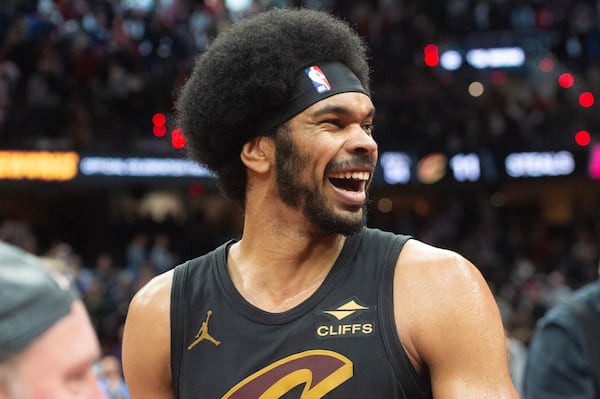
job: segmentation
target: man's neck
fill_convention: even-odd
[[[342,235],[328,234],[315,235],[294,224],[283,226],[267,226],[245,229],[241,240],[230,248],[228,256],[228,269],[234,284],[243,297],[258,308],[273,313],[286,311],[301,303],[313,294],[324,281],[340,253],[346,238]]]

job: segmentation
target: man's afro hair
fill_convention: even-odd
[[[365,43],[347,23],[329,14],[317,10],[289,9],[273,9],[236,22],[226,31],[218,35],[205,52],[198,57],[191,75],[183,87],[176,102],[177,124],[186,139],[186,147],[190,157],[215,172],[220,181],[220,186],[227,197],[244,206],[247,176],[245,168],[240,159],[240,152],[243,145],[258,135],[271,135],[276,131],[260,131],[267,116],[290,97],[297,73],[304,68],[318,62],[337,61],[346,65],[360,80],[365,90],[369,91],[369,68]]]

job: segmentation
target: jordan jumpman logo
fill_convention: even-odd
[[[212,314],[212,310],[207,310],[207,316],[205,320],[198,331],[195,336],[196,337],[195,341],[190,344],[187,349],[190,350],[202,340],[207,340],[211,342],[216,346],[220,345],[221,341],[215,340],[208,332],[208,323],[209,319]]]

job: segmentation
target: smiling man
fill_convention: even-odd
[[[140,290],[131,303],[124,333],[123,356],[125,376],[133,399],[194,398],[312,398],[517,398],[508,370],[504,331],[494,299],[476,267],[456,253],[427,245],[415,239],[366,227],[367,194],[377,160],[377,144],[373,136],[374,107],[369,88],[369,70],[364,43],[347,24],[320,11],[275,9],[238,22],[218,37],[198,60],[177,101],[178,122],[187,139],[191,157],[215,171],[223,192],[244,210],[243,236],[157,277]]]

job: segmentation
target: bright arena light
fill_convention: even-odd
[[[440,64],[445,70],[454,71],[461,67],[465,58],[469,65],[476,69],[501,68],[512,68],[524,66],[526,56],[524,50],[520,47],[500,47],[498,48],[479,48],[467,50],[464,59],[461,53],[457,50],[446,50],[440,56]]]
[[[440,65],[446,70],[452,71],[456,70],[462,66],[463,60],[459,52],[455,50],[449,50],[444,52],[443,52],[440,58]]]
[[[519,47],[508,47],[504,48],[473,49],[468,51],[466,55],[467,62],[476,69],[497,68],[501,68],[518,67],[523,65],[525,61],[525,53],[523,49]]]
[[[252,0],[225,0],[225,5],[230,12],[240,13],[248,11],[252,5]]]
[[[481,96],[484,92],[484,87],[482,83],[477,81],[473,81],[468,87],[468,91],[470,95],[474,97],[477,97]]]

